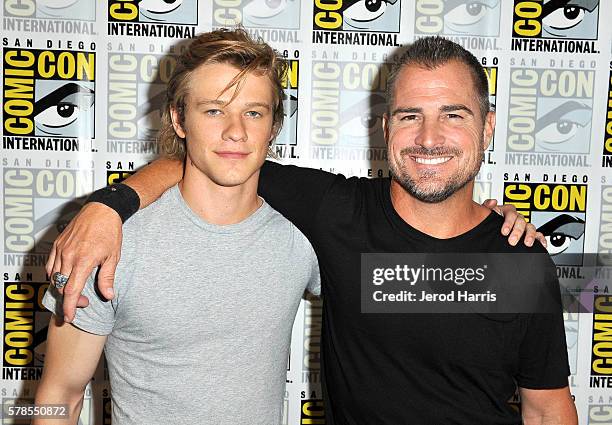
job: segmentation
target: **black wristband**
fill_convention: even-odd
[[[86,202],[99,202],[111,208],[118,213],[123,223],[135,213],[137,212],[140,206],[140,199],[136,191],[126,184],[118,183],[97,190],[90,195]]]

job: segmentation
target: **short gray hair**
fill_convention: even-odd
[[[396,80],[404,66],[415,65],[430,70],[446,64],[452,61],[457,61],[466,65],[471,73],[483,121],[491,108],[489,100],[489,88],[487,75],[477,58],[471,53],[455,42],[439,36],[432,36],[419,39],[407,46],[398,61],[393,65],[387,80],[387,104],[389,109],[393,103]]]

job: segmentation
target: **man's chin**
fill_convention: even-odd
[[[396,180],[405,191],[413,197],[418,200],[425,203],[439,203],[444,201],[465,185],[459,186],[455,184],[437,185],[420,183],[416,183],[412,181],[404,181],[397,179]]]

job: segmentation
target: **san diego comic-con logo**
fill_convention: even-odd
[[[512,50],[518,51],[576,53],[599,53],[595,42],[598,38],[599,0],[514,0],[512,36]]]
[[[597,257],[597,265],[602,269],[598,269],[603,273],[605,272],[610,273],[607,280],[612,280],[612,185],[602,184],[601,197],[600,216]]]
[[[321,60],[314,60],[312,65],[311,120],[310,124],[311,154],[312,159],[324,159],[371,160],[386,161],[386,151],[381,122],[386,108],[385,91],[390,68],[389,63],[355,62],[340,62],[325,60],[322,56]]]
[[[588,418],[587,425],[607,425],[612,423],[612,397],[608,397],[601,395],[603,396],[589,396],[588,414]]]
[[[10,275],[4,272],[4,288],[3,359],[3,380],[40,380],[46,347],[46,340],[48,324],[51,314],[42,304],[42,299],[49,283],[33,281],[32,273]]]
[[[514,205],[519,213],[523,215],[527,221],[533,223],[539,232],[543,233],[546,238],[548,251],[557,266],[577,266],[575,267],[558,267],[558,278],[571,278],[580,277],[580,270],[575,268],[583,265],[588,180],[587,176],[549,175],[543,174],[540,182],[532,182],[529,174],[522,176],[504,173],[504,190],[503,201]]]
[[[609,86],[607,102],[607,106],[605,128],[603,145],[602,167],[612,167],[612,62],[609,67],[611,67],[609,77]]]
[[[4,47],[3,52],[4,75],[3,80],[3,94],[4,102],[2,114],[3,130],[3,148],[21,150],[92,151],[92,141],[95,137],[95,52],[83,50],[59,50],[27,49],[16,47]]]
[[[312,391],[310,395],[312,398],[306,399],[302,398],[306,396],[306,392],[302,391],[301,409],[300,420],[300,425],[315,424],[319,424],[323,425],[326,423],[325,418],[324,404],[322,399],[316,397],[316,392]]]
[[[492,59],[482,58],[481,61],[488,80],[489,96],[489,101],[491,109],[495,112],[497,104],[496,99],[498,75],[498,57],[493,57]],[[492,159],[492,154],[495,149],[495,132],[483,159],[484,164],[496,164]],[[491,63],[491,65],[487,64]]]
[[[108,68],[109,72],[107,96],[107,152],[112,153],[134,153],[155,155],[158,151],[156,139],[161,123],[161,117],[165,103],[165,93],[167,84],[176,65],[176,57],[170,54],[165,55],[111,51],[108,54]]]
[[[118,161],[107,161],[105,166],[106,170],[106,185],[108,186],[120,183],[126,179],[130,176],[135,173],[135,165],[133,161],[126,162]]]
[[[315,297],[308,296],[307,300],[304,304],[303,337],[303,342],[302,383],[315,384],[320,384],[321,380],[321,344],[322,320],[322,301]]]
[[[293,56],[297,59],[287,59],[289,66],[286,74],[283,78],[282,83],[284,90],[284,97],[283,101],[284,115],[283,126],[280,133],[275,139],[274,150],[278,157],[283,159],[290,158],[294,159],[298,158],[296,150],[297,143],[299,92],[299,59],[299,51],[295,50]]]
[[[94,186],[93,163],[86,164],[75,161],[64,161],[75,168],[56,168],[56,161],[48,160],[41,161],[42,168],[31,168],[31,160],[9,160],[4,158],[2,171],[3,185],[4,253],[4,266],[44,266],[53,242],[82,206],[84,196],[93,191]]]
[[[570,387],[573,382],[574,376],[577,372],[578,357],[579,325],[580,314],[572,311],[570,312],[564,312],[564,324],[568,357],[568,361],[570,368],[571,377],[570,378]]]
[[[241,25],[255,38],[260,38],[267,42],[294,43],[300,42],[299,35],[301,11],[300,6],[303,2],[295,0],[214,0],[212,10],[213,28]]]
[[[195,36],[195,32],[198,21],[198,0],[108,0],[108,35],[114,35],[171,38],[191,38]]]
[[[612,339],[612,295],[608,294],[596,294],[593,298],[593,329],[591,351],[591,367],[590,388],[612,388],[612,351],[610,342]]]
[[[417,37],[421,36],[442,35],[471,50],[498,50],[497,39],[499,32],[502,0],[415,0],[415,33]]]
[[[399,46],[397,36],[400,31],[401,17],[401,6],[402,0],[315,0],[313,11],[313,43],[383,46]]]
[[[94,24],[96,17],[95,9],[96,3],[90,0],[3,0],[4,17],[3,22],[3,30],[8,31],[22,31],[29,32],[97,35]]]
[[[524,60],[519,61],[511,58],[509,95],[506,146],[506,165],[585,167],[589,166],[588,159],[591,144],[593,99],[596,75],[594,69],[580,69],[592,66],[593,61],[577,61],[577,68],[555,68],[556,63],[555,59],[551,59],[547,68],[526,67]]]

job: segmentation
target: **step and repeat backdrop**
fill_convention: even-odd
[[[43,269],[52,243],[94,189],[121,181],[157,156],[156,136],[167,82],[186,39],[206,30],[238,24],[276,48],[289,60],[290,68],[285,81],[285,126],[274,147],[281,161],[345,174],[372,177],[388,175],[381,123],[389,65],[397,57],[398,47],[422,36],[441,34],[461,44],[479,57],[489,76],[491,99],[497,111],[497,128],[476,183],[474,198],[480,201],[490,197],[512,204],[544,233],[564,285],[569,285],[595,266],[602,267],[587,289],[593,293],[583,314],[573,308],[565,316],[571,372],[570,385],[577,404],[581,424],[612,424],[612,290],[605,266],[612,266],[612,2],[595,0],[479,0],[102,0],[2,0],[2,131],[3,344],[1,393],[3,404],[31,402],[42,372],[49,315],[40,303],[48,283]],[[304,300],[295,321],[287,375],[284,424],[325,424],[320,379],[321,302],[317,299]],[[110,390],[103,360],[87,392],[81,420],[82,424],[110,424]]]

